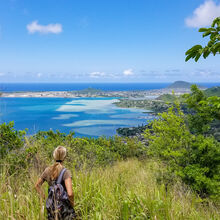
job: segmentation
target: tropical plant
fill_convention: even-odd
[[[23,131],[18,131],[14,129],[14,122],[9,122],[8,124],[4,123],[0,125],[0,159],[4,158],[7,154],[13,150],[20,149],[24,144],[23,140],[26,133],[23,129]]]
[[[193,47],[186,51],[186,59],[184,60],[188,61],[189,59],[193,59],[197,62],[201,56],[202,54],[205,59],[211,54],[212,54],[215,56],[216,54],[220,54],[220,17],[217,17],[213,22],[210,28],[200,28],[199,31],[203,33],[203,37],[205,37],[209,36],[210,39],[206,46],[198,45],[193,46]]]
[[[152,128],[145,131],[145,136],[149,143],[149,154],[161,158],[167,164],[170,171],[170,175],[176,174],[174,175],[181,177],[184,182],[188,184],[202,196],[210,196],[216,199],[220,194],[220,144],[212,137],[205,137],[202,135],[192,135],[185,122],[185,116],[177,103],[176,109],[173,107],[166,112],[159,114],[160,118],[158,120],[154,120],[151,124]]]
[[[199,90],[197,86],[196,85],[192,85],[190,94],[186,94],[183,96],[187,105],[187,107],[193,110],[193,112],[192,113],[187,115],[190,129],[193,133],[198,133],[203,134],[207,132],[210,128],[210,125],[213,120],[220,120],[220,97],[215,96],[207,97],[204,93],[203,91]]]

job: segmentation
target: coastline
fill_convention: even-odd
[[[166,94],[171,94],[174,92],[177,96],[181,95],[185,93],[189,93],[190,89],[181,88],[178,89],[156,89],[152,90],[132,91],[96,91],[98,90],[90,91],[85,90],[73,91],[53,91],[31,92],[3,92],[1,93],[1,97],[8,98],[57,98],[77,98],[77,97],[81,98],[86,97],[114,97],[129,98],[133,99],[135,98],[150,99],[155,98],[161,95]]]

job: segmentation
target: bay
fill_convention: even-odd
[[[146,110],[136,109],[129,109],[116,107],[113,103],[117,101],[117,98],[111,97],[113,98],[0,98],[0,123],[14,121],[16,129],[21,130],[28,128],[28,134],[33,134],[40,130],[45,131],[52,129],[67,133],[74,130],[76,136],[83,137],[81,136],[92,137],[106,136],[108,137],[116,134],[116,129],[120,127],[131,127],[146,124],[148,120],[152,120],[153,118],[150,114],[142,112],[146,112]]]

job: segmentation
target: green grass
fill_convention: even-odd
[[[218,207],[208,200],[203,201],[199,198],[180,182],[177,182],[166,191],[164,185],[159,185],[156,180],[158,171],[164,170],[164,166],[161,162],[149,160],[139,161],[136,159],[130,159],[128,160],[115,163],[113,166],[108,166],[104,168],[83,169],[77,171],[73,168],[69,167],[71,169],[73,177],[73,187],[75,195],[75,209],[80,219],[124,219],[181,219],[219,219],[220,215],[218,211]],[[39,197],[34,189],[34,185],[43,167],[35,165],[22,174],[7,177],[7,168],[4,167],[0,175],[0,219],[23,220],[46,219],[46,211],[42,212],[42,207],[45,203]],[[43,187],[47,192],[47,184],[45,183]]]

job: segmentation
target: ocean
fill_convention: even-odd
[[[100,89],[106,91],[122,91],[143,90],[160,89],[165,88],[172,83],[0,83],[0,91],[5,92],[26,91],[65,91],[80,90],[88,88]],[[220,82],[214,82],[210,83],[196,83],[196,84],[207,87],[208,88],[215,86],[220,86]]]

